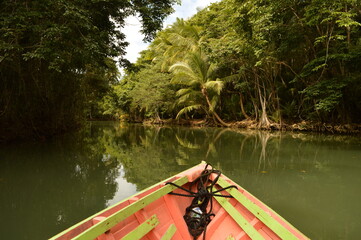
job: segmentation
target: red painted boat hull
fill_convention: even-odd
[[[245,199],[247,204],[243,204],[235,198],[222,198],[224,202],[222,206],[218,201],[214,200],[212,211],[215,215],[207,227],[206,234],[206,239],[285,239],[285,236],[292,236],[286,239],[308,239],[307,237],[263,203],[244,189],[222,174],[219,181],[225,184],[229,184],[238,186],[237,192],[232,192],[240,199]],[[97,235],[95,239],[102,240],[118,239],[127,238],[131,232],[143,223],[155,215],[157,222],[148,233],[141,237],[141,239],[160,239],[167,234],[171,236],[169,239],[193,239],[183,218],[186,208],[191,204],[192,198],[178,196],[174,195],[166,194],[146,205],[116,224],[108,230]],[[106,225],[106,221],[112,222],[113,217],[126,209],[131,209],[134,204],[164,188],[166,182],[186,177],[189,180],[182,186],[187,188],[191,182],[198,178],[200,174],[205,168],[205,164],[200,164],[173,177],[155,185],[129,198],[94,215],[50,239],[52,240],[87,239],[85,232],[92,228],[94,230],[99,225]],[[233,217],[224,206],[227,206],[236,211]],[[169,230],[172,224],[175,232],[170,235]],[[176,189],[172,192],[179,193],[185,193],[180,189]],[[227,194],[225,191],[221,194]],[[202,239],[203,235],[198,238]]]

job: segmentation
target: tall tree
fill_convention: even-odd
[[[231,120],[250,119],[255,120],[260,128],[270,128],[272,123],[294,122],[306,120],[310,121],[339,123],[360,122],[361,116],[360,72],[361,50],[361,6],[359,1],[351,0],[337,0],[333,1],[319,0],[222,0],[200,11],[188,21],[178,20],[170,27],[159,33],[149,49],[151,65],[158,64],[162,66],[161,71],[166,72],[169,66],[175,64],[171,69],[175,75],[173,82],[178,89],[179,109],[173,116],[191,112],[198,117],[213,116],[212,111],[223,118]],[[212,65],[213,78],[200,78],[197,69],[203,68],[205,77]],[[222,79],[221,84],[205,87],[207,81],[214,81],[218,79]],[[202,93],[202,85],[210,101]],[[194,61],[197,53],[199,61]]]
[[[0,126],[0,135],[5,138],[23,135],[34,135],[43,136],[65,130],[75,126],[83,116],[84,94],[83,83],[87,78],[82,77],[90,68],[107,68],[106,58],[120,56],[121,60],[127,45],[125,41],[125,34],[121,30],[126,17],[132,15],[139,15],[143,27],[142,31],[145,35],[145,41],[153,38],[156,30],[162,26],[163,19],[173,11],[172,5],[179,0],[155,0],[151,1],[137,0],[96,0],[92,1],[80,0],[75,1],[49,0],[22,0],[20,1],[0,1],[0,8]]]
[[[204,110],[206,114],[222,124],[223,125],[228,126],[228,124],[224,122],[216,112],[216,107],[220,93],[223,87],[223,82],[219,79],[215,79],[215,65],[209,63],[206,57],[200,50],[188,53],[185,62],[180,62],[171,66],[170,69],[175,75],[172,79],[173,83],[179,84],[183,87],[177,91],[178,103],[185,106],[177,113],[177,118],[186,113],[196,110]]]
[[[239,72],[242,77],[228,85],[225,91],[234,94],[238,92],[242,111],[254,118],[259,120],[260,126],[268,126],[268,117],[274,120],[280,120],[282,115],[289,119],[298,120],[303,119],[323,121],[357,121],[360,110],[354,103],[360,103],[360,98],[355,97],[359,91],[359,72],[355,67],[360,55],[356,53],[360,47],[360,5],[359,1],[347,0],[327,1],[323,0],[311,1],[301,1],[285,0],[271,1],[257,0],[253,1],[225,0],[198,13],[190,22],[202,27],[203,31],[199,34],[204,38],[204,46],[211,61],[215,62],[226,72]],[[250,103],[243,107],[243,102]]]
[[[203,40],[199,34],[201,28],[190,24],[184,20],[177,18],[175,24],[174,22],[171,26],[160,32],[152,43],[150,47],[150,51],[154,54],[155,61],[162,61],[162,70],[167,71],[169,67],[176,62],[180,61],[185,58],[188,52],[198,51]]]

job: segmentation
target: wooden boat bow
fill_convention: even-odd
[[[194,193],[197,189],[194,183],[199,180],[201,174],[208,169],[208,165],[203,162],[198,165],[150,187],[125,200],[110,207],[88,218],[53,237],[49,240],[83,240],[148,239],[196,239],[190,233],[185,219],[187,207],[192,206],[192,198],[179,196],[170,193],[184,195],[182,188],[187,189]],[[232,197],[212,196],[211,206],[207,206],[206,211],[210,211],[213,216],[206,226],[206,233],[201,233],[199,239],[238,239],[309,239],[266,205],[224,175],[219,175],[215,172],[211,172],[209,176],[210,181],[214,181],[214,189],[221,195],[233,196]],[[236,188],[230,186],[238,186]]]

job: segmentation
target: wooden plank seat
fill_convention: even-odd
[[[137,201],[127,206],[120,211],[115,213],[101,221],[97,223],[80,234],[72,240],[83,240],[94,239],[106,232],[123,220],[135,213],[154,201],[162,197],[172,191],[176,189],[176,187],[172,185],[164,185],[164,186],[156,190],[150,194],[145,196]],[[186,176],[179,178],[172,183],[179,185],[183,185],[188,182],[188,178]]]
[[[145,221],[127,234],[123,237],[120,239],[125,240],[137,240],[142,238],[152,230],[159,224],[159,220],[156,214],[153,215],[153,216]],[[161,240],[170,240],[176,231],[177,230],[174,224],[171,224],[167,230],[162,237]],[[115,240],[115,239],[112,233],[108,232],[107,232],[97,237],[99,238],[96,239],[101,240]],[[95,221],[104,220],[99,217],[95,219]]]
[[[161,240],[170,240],[176,231],[177,230],[175,225],[173,224],[171,224],[165,233],[162,237]]]
[[[153,215],[153,216],[141,224],[136,228],[123,237],[122,240],[135,240],[140,239],[143,237],[153,229],[159,224],[159,221],[156,215]]]

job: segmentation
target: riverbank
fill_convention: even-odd
[[[361,135],[361,124],[337,124],[314,122],[308,121],[304,121],[296,123],[287,123],[283,122],[282,124],[278,123],[272,123],[267,127],[260,127],[257,121],[253,120],[244,120],[242,121],[238,121],[228,122],[230,128],[238,128],[256,130],[286,131],[305,132],[318,132],[322,133],[343,134]],[[145,125],[176,125],[202,127],[219,127],[222,125],[218,125],[213,122],[206,121],[201,119],[195,120],[186,120],[182,119],[178,120],[172,119],[157,119],[155,120],[146,120],[142,122]]]

